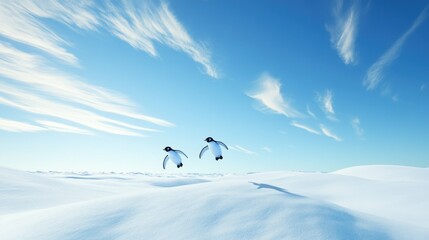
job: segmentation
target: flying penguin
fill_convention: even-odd
[[[212,137],[208,137],[203,141],[206,141],[208,143],[201,151],[199,155],[200,160],[202,156],[209,148],[214,157],[217,162],[219,159],[223,159],[221,147],[220,149],[220,145],[221,146],[228,150],[228,148],[223,142],[214,140]]]
[[[186,154],[179,150],[175,150],[168,146],[163,149],[163,150],[167,152],[167,154],[164,159],[163,162],[163,168],[165,169],[167,161],[170,159],[172,161],[176,164],[177,168],[183,167],[183,164],[180,156],[179,153],[183,155],[187,158],[188,158]]]

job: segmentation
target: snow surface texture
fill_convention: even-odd
[[[30,173],[0,167],[0,240],[25,239],[39,240],[59,239],[63,240],[78,239],[265,239],[402,239],[429,239],[429,169],[393,166],[361,166],[328,173],[277,172],[234,175],[208,174],[187,174],[179,175],[130,173],[126,174],[106,173]]]

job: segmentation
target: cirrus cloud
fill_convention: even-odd
[[[47,130],[45,128],[27,123],[22,122],[8,119],[2,118],[0,118],[0,130],[8,131],[13,132],[35,132]]]
[[[294,121],[290,124],[293,126],[297,128],[299,128],[311,133],[318,135],[322,134],[318,131],[312,128],[298,122]]]
[[[79,60],[72,52],[72,42],[67,41],[46,23],[45,19],[56,21],[75,30],[95,31],[106,30],[137,49],[145,52],[152,56],[158,56],[153,43],[159,43],[186,54],[203,66],[206,74],[215,78],[220,77],[210,59],[210,53],[205,45],[194,40],[165,3],[156,4],[152,2],[126,1],[113,3],[109,1],[101,3],[83,0],[71,1],[67,0],[63,1],[48,0],[44,1],[19,0],[15,1],[1,1],[0,6],[0,21],[2,22],[0,46],[0,104],[34,114],[32,118],[37,129],[87,134],[91,134],[93,130],[123,135],[144,136],[140,131],[149,131],[154,132],[159,130],[128,123],[132,119],[163,127],[171,127],[175,125],[167,120],[138,113],[134,104],[126,96],[105,88],[87,83],[84,79],[59,68],[56,64],[58,60],[79,67]],[[81,125],[88,129],[82,129],[69,123]],[[37,120],[40,116],[48,117],[48,120]],[[118,116],[122,120],[115,120]]]
[[[339,55],[345,64],[351,64],[356,62],[355,43],[357,35],[358,30],[359,10],[356,4],[352,5],[348,10],[349,11],[344,11],[344,4],[342,0],[338,0],[334,9],[333,13],[335,20],[334,26],[327,26],[327,30],[328,30],[331,36],[331,42],[333,46],[337,51]]]
[[[319,103],[321,108],[325,113],[327,118],[333,121],[338,121],[338,120],[335,116],[335,111],[333,105],[333,96],[334,96],[332,91],[328,89],[329,90],[326,90],[324,95],[322,96],[321,94],[317,93],[317,99]]]
[[[410,36],[421,24],[425,20],[429,6],[429,5],[425,7],[414,21],[410,28],[398,39],[394,43],[368,70],[365,79],[363,80],[363,84],[367,90],[372,90],[376,89],[384,77],[384,72],[385,68],[389,66],[399,55],[401,49],[403,45]]]
[[[256,100],[260,103],[263,108],[259,109],[267,109],[274,113],[283,115],[289,118],[301,117],[303,115],[294,108],[290,102],[285,100],[281,92],[281,84],[279,80],[273,77],[267,73],[263,73],[258,80],[259,87],[255,91],[247,94],[250,97]]]
[[[342,141],[342,139],[340,137],[335,134],[330,130],[328,128],[321,124],[320,127],[321,130],[324,135],[333,139],[337,141]]]
[[[142,50],[153,56],[158,55],[154,45],[157,42],[168,46],[174,49],[182,51],[190,56],[196,62],[201,64],[208,75],[214,78],[218,78],[219,74],[211,61],[210,53],[204,44],[196,42],[188,33],[183,25],[179,22],[174,14],[170,10],[166,3],[161,2],[160,6],[155,6],[149,3],[135,2],[124,2],[124,7],[119,7],[109,3],[106,11],[102,17],[109,27],[108,30],[121,39],[137,49]]]
[[[363,136],[364,131],[362,127],[361,128],[361,123],[359,118],[358,117],[354,117],[351,122],[352,127],[354,130],[356,135],[357,135],[361,137]]]

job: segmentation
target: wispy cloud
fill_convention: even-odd
[[[231,149],[236,151],[250,155],[256,155],[257,153],[246,148],[242,147],[238,145],[234,145],[236,146],[230,146]]]
[[[319,102],[321,108],[325,113],[327,118],[333,121],[337,121],[337,119],[335,116],[335,111],[333,105],[333,94],[331,90],[326,90],[324,94],[324,95],[317,93],[317,99]]]
[[[302,129],[306,131],[314,134],[318,135],[322,134],[320,132],[314,129],[303,124],[299,123],[295,121],[294,120],[291,124],[292,126]]]
[[[303,124],[296,121],[292,121],[294,122],[291,122],[291,125],[297,128],[303,129],[304,130],[310,133],[317,135],[323,135],[327,137],[331,138],[337,141],[342,141],[342,139],[335,134],[330,130],[322,124],[320,124],[320,131],[317,130],[313,128],[307,126]]]
[[[166,3],[161,3],[158,7],[146,2],[140,2],[143,4],[136,4],[124,1],[124,8],[118,7],[112,4],[108,4],[107,12],[103,15],[106,22],[110,27],[109,30],[115,35],[135,48],[146,52],[153,56],[158,56],[154,44],[156,42],[167,45],[174,49],[182,51],[187,54],[196,62],[201,64],[208,75],[217,79],[219,75],[215,67],[211,62],[211,58],[210,53],[204,44],[196,42],[193,40],[184,27],[170,10]]]
[[[335,112],[333,106],[333,94],[331,90],[326,90],[325,94],[322,99],[323,109],[326,112],[330,114],[335,114]]]
[[[351,122],[351,124],[354,130],[356,135],[361,136],[359,137],[363,136],[364,131],[362,127],[361,128],[361,123],[359,118],[358,117],[354,117]]]
[[[170,10],[167,4],[162,2],[157,5],[149,1],[117,1],[114,6],[111,2],[98,3],[84,0],[68,1],[47,0],[43,1],[20,0],[16,1],[0,1],[0,21],[3,25],[0,29],[0,35],[17,42],[25,44],[43,51],[54,57],[74,65],[78,65],[78,58],[67,49],[73,44],[65,40],[53,31],[42,19],[50,19],[61,23],[73,28],[94,31],[105,29],[137,49],[142,50],[153,56],[158,56],[154,44],[155,43],[163,44],[187,54],[196,62],[201,64],[208,75],[217,79],[219,75],[212,61],[210,52],[204,44],[194,40]]]
[[[354,4],[347,10],[349,11],[344,10],[344,5],[342,0],[338,0],[334,9],[333,13],[335,20],[334,26],[327,26],[327,28],[330,33],[331,37],[331,42],[338,52],[339,56],[341,57],[345,64],[350,64],[356,62],[355,51],[355,43],[357,35],[358,29],[359,12],[356,4]]]
[[[261,110],[267,109],[275,113],[283,115],[290,118],[299,117],[303,115],[295,109],[291,104],[291,103],[286,101],[283,97],[281,93],[281,85],[279,80],[273,77],[267,73],[263,73],[258,80],[259,85],[257,90],[253,92],[246,94],[250,97],[258,101],[262,106]]]
[[[342,141],[342,139],[335,134],[331,132],[332,131],[328,129],[328,128],[321,124],[320,127],[321,130],[324,135],[328,137],[332,138],[337,141]]]
[[[74,65],[77,65],[78,59],[65,48],[71,44],[59,36],[44,24],[42,23],[41,18],[53,19],[64,23],[70,26],[75,26],[86,29],[93,29],[98,25],[98,21],[90,9],[92,4],[87,1],[56,1],[52,0],[44,1],[31,1],[22,0],[20,1],[0,1],[0,22],[2,22],[2,26],[0,29],[0,35],[1,35],[14,41],[22,43],[44,51],[52,56]]]
[[[281,93],[281,85],[279,80],[264,72],[258,80],[259,86],[257,90],[251,93],[247,93],[248,96],[258,101],[262,105],[261,111],[267,109],[277,114],[280,114],[290,118],[302,117],[303,115],[292,107],[291,104],[285,101]],[[323,111],[326,113],[328,119],[335,121],[337,121],[333,105],[333,94],[331,90],[326,90],[324,95],[317,94],[319,102]],[[321,132],[296,121],[291,121],[291,126],[302,129],[313,134],[326,136],[334,139],[337,141],[342,141],[342,139],[335,135],[328,129],[322,125],[320,125]],[[315,118],[314,114],[307,105],[307,113]],[[282,134],[287,134],[283,130]]]
[[[93,134],[93,132],[64,124],[56,122],[44,120],[35,120],[40,125],[35,125],[14,120],[0,118],[0,130],[14,132],[30,132],[51,131],[55,131],[60,132],[80,134],[91,135]],[[1,102],[1,96],[0,99]]]
[[[422,84],[420,87],[420,91],[424,91],[426,88],[426,84]]]
[[[72,42],[63,39],[45,20],[49,19],[66,25],[74,30],[97,31],[104,29],[128,43],[133,47],[154,56],[158,56],[154,43],[162,44],[187,54],[196,62],[201,64],[207,74],[215,78],[220,77],[210,59],[210,53],[203,43],[194,40],[170,10],[167,4],[161,2],[158,6],[154,2],[124,1],[114,5],[109,2],[99,3],[83,0],[58,2],[53,0],[40,1],[19,0],[0,2],[0,20],[2,24],[0,31],[0,98],[0,104],[38,115],[30,121],[44,116],[50,120],[36,120],[39,126],[30,129],[39,129],[84,134],[93,134],[93,130],[123,135],[144,136],[140,131],[149,131],[154,132],[158,130],[127,123],[133,119],[163,127],[171,127],[175,125],[166,120],[138,113],[134,104],[123,95],[104,88],[86,83],[84,79],[59,69],[56,64],[57,59],[77,67],[79,61],[72,51]],[[78,124],[86,129],[70,125],[70,123]]]
[[[27,123],[1,118],[0,119],[0,130],[8,131],[13,132],[35,132],[47,130],[45,128]]]
[[[97,130],[113,134],[133,136],[145,136],[135,131],[135,130],[144,131],[154,131],[156,130],[129,124],[109,118],[81,108],[51,100],[36,95],[28,91],[18,89],[14,86],[7,84],[0,83],[0,104],[15,108],[32,113],[61,119],[72,122]]]
[[[21,51],[9,45],[0,42],[0,75],[10,80],[7,81],[0,79],[0,96],[1,98],[0,103],[29,112],[61,118],[102,131],[117,134],[140,136],[142,135],[128,130],[119,129],[115,126],[104,125],[108,122],[128,128],[141,131],[156,131],[155,129],[132,126],[122,122],[116,121],[111,117],[103,117],[88,110],[81,109],[82,106],[90,107],[95,110],[137,119],[161,126],[174,126],[170,122],[157,118],[136,113],[133,109],[133,104],[121,95],[100,87],[88,84],[81,81],[71,75],[49,67],[49,63],[45,61],[39,56]],[[24,87],[33,91],[24,90],[19,90]],[[83,113],[82,117],[79,117],[79,112]],[[90,122],[85,123],[85,119]]]
[[[48,130],[56,131],[58,132],[71,133],[87,135],[93,135],[95,134],[91,131],[86,130],[72,126],[61,123],[56,122],[52,121],[42,120],[36,120],[36,122],[43,126]]]
[[[366,78],[362,81],[367,90],[374,90],[379,84],[383,79],[384,75],[384,69],[392,63],[399,55],[401,49],[403,45],[411,34],[418,28],[421,23],[425,20],[429,6],[428,4],[422,11],[415,20],[410,28],[398,39],[395,42],[375,63],[371,66],[367,72]]]
[[[316,116],[311,110],[309,106],[307,105],[306,109],[307,107],[307,114],[313,118],[316,118]]]
[[[97,110],[120,115],[145,121],[162,126],[174,126],[170,122],[157,118],[136,113],[131,110],[133,104],[121,95],[100,87],[88,84],[81,81],[69,74],[47,67],[48,63],[43,61],[42,57],[24,52],[0,42],[0,75],[16,81],[21,84],[25,84],[46,94],[53,95],[58,98],[68,101],[73,102],[87,106]]]

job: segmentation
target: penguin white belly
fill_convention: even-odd
[[[181,162],[181,158],[178,153],[177,153],[173,151],[169,151],[168,154],[169,157],[171,161],[175,163],[177,165],[179,165]]]
[[[215,157],[220,157],[222,154],[221,148],[220,148],[219,144],[218,144],[215,142],[209,142],[208,145],[210,150]]]

